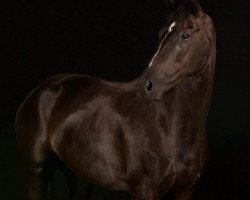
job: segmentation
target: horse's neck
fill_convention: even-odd
[[[209,77],[205,82],[199,83],[197,84],[194,79],[188,78],[181,83],[179,85],[172,89],[172,91],[167,98],[166,106],[172,109],[172,117],[177,119],[180,125],[180,129],[191,128],[196,130],[200,130],[205,129],[205,125],[212,92],[213,77]]]
[[[215,64],[216,58],[216,41],[214,38],[211,47],[211,53],[207,63],[200,75],[188,78],[174,88],[172,92],[168,98],[173,98],[165,104],[167,105],[169,102],[173,105],[169,105],[173,108],[173,111],[180,119],[187,116],[189,113],[189,119],[197,117],[199,118],[199,128],[205,128],[205,125],[209,107],[211,99],[213,87],[214,73]]]

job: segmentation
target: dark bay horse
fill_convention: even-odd
[[[89,191],[91,183],[100,185],[113,190],[131,191],[131,198],[137,200],[155,200],[161,198],[164,194],[169,199],[187,200],[191,199],[194,186],[204,169],[208,156],[208,148],[205,127],[212,90],[216,51],[216,43],[215,30],[212,22],[208,15],[204,13],[201,7],[196,0],[168,1],[173,12],[160,32],[160,40],[158,48],[144,72],[133,81],[126,83],[120,83],[110,82],[87,76],[71,74],[63,74],[52,77],[40,85],[29,95],[20,108],[17,114],[16,121],[17,141],[21,157],[23,161],[27,178],[27,194],[29,200],[40,200],[46,198],[48,189],[55,170],[58,166],[64,166],[71,171],[66,173],[69,182],[70,192],[70,199],[89,199]]]

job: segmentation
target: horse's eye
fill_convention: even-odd
[[[187,33],[183,33],[182,36],[181,36],[183,40],[188,40],[186,39],[190,38],[190,35]]]

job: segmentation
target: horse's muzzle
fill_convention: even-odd
[[[160,101],[162,96],[160,90],[156,88],[156,85],[154,81],[153,80],[143,79],[145,80],[141,80],[138,85],[138,89],[140,93],[144,98],[144,99],[149,100],[156,101]]]

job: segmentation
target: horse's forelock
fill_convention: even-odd
[[[201,8],[197,0],[165,0],[168,6],[172,11],[173,12],[177,14],[181,14],[185,13],[186,14],[190,14],[197,15],[201,9]]]

